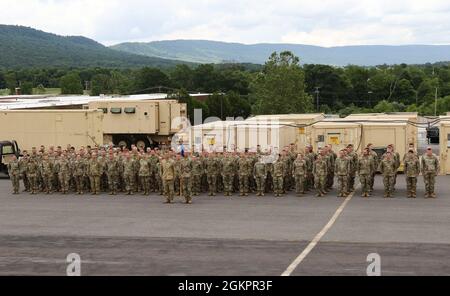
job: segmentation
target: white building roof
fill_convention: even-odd
[[[144,94],[123,96],[115,95],[88,96],[84,95],[72,96],[44,96],[40,95],[32,96],[34,95],[16,96],[0,96],[0,110],[30,109],[37,108],[56,107],[78,105],[84,105],[94,101],[113,100],[121,100],[119,101],[129,100],[133,101],[140,100],[159,100],[168,98],[166,93],[155,93],[153,94]],[[197,94],[189,94],[193,97],[210,95],[203,93]]]

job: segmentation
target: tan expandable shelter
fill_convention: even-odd
[[[102,121],[103,113],[99,110],[15,110],[5,111],[0,111],[0,138],[7,140],[16,140],[21,150],[29,150],[33,147],[41,145],[50,146],[60,146],[64,147],[69,143],[76,147],[91,145],[103,145]]]
[[[187,146],[189,150],[200,151],[215,151],[220,152],[225,151],[256,151],[258,144],[263,152],[265,149],[274,151],[279,150],[295,141],[297,129],[292,122],[278,123],[270,121],[215,121],[215,122],[198,125],[192,127],[187,130],[177,134],[177,139],[182,139],[185,144],[185,139],[189,139]]]
[[[296,127],[295,138],[289,144],[293,143],[296,147],[298,151],[304,151],[305,146],[312,143],[312,130],[311,125],[317,122],[322,121],[326,116],[322,113],[314,113],[312,114],[290,114],[268,115],[260,115],[249,118],[247,121],[254,121],[269,122],[283,124],[289,124]]]
[[[447,116],[441,116],[440,119],[439,134],[440,140],[439,138],[440,146],[440,161],[441,173],[444,174],[450,174],[450,159],[449,155],[450,147],[450,113],[447,113]]]
[[[312,145],[314,150],[317,151],[317,149],[331,144],[334,151],[336,152],[341,149],[346,147],[349,144],[353,144],[358,151],[360,151],[362,143],[362,134],[363,128],[362,124],[355,123],[346,121],[345,119],[334,119],[330,120],[326,120],[313,124],[311,130],[312,140],[310,144]]]

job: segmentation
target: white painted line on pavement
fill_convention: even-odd
[[[325,226],[322,229],[313,239],[308,245],[300,254],[287,268],[280,276],[289,276],[311,251],[326,233],[333,225],[345,207],[348,202],[350,201],[357,189],[355,187],[355,191],[348,195]]]

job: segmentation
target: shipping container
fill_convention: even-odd
[[[441,119],[439,127],[440,147],[440,159],[441,173],[444,174],[450,174],[450,160],[449,156],[450,142],[450,113],[447,113],[447,116],[441,116],[440,119]]]

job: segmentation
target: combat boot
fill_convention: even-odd
[[[432,198],[436,198],[436,194],[434,193],[435,192],[431,193],[430,197]]]

